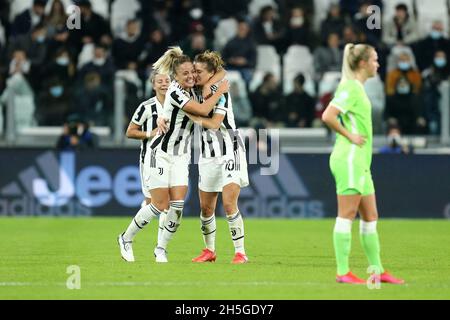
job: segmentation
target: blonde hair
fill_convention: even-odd
[[[150,83],[154,84],[154,82],[156,78],[156,76],[161,75],[163,75],[170,76],[166,74],[163,74],[159,72],[156,70],[154,70],[151,74],[149,78]]]
[[[222,70],[224,66],[224,62],[220,54],[221,53],[219,53],[215,51],[210,51],[208,50],[204,52],[195,56],[194,62],[199,63],[204,63],[208,72],[213,72],[215,73]]]
[[[359,68],[359,63],[362,61],[368,61],[370,57],[372,50],[376,50],[372,46],[364,44],[354,44],[350,43],[345,46],[343,58],[343,64],[342,68],[341,83],[343,83],[349,80],[355,79],[355,73]]]
[[[180,47],[176,46],[174,47],[170,47],[153,65],[153,70],[159,74],[164,74],[168,75],[172,77],[176,74],[176,68],[183,63],[187,62],[191,62],[191,60],[188,56],[184,55]]]

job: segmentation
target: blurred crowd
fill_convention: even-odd
[[[104,0],[107,10],[101,14],[94,9],[93,1],[83,0],[72,1],[79,7],[81,28],[69,30],[66,22],[71,19],[66,12],[69,1],[55,0],[30,0],[30,6],[14,14],[12,0],[0,0],[0,107],[0,118],[5,118],[5,106],[9,98],[15,99],[17,125],[60,126],[73,116],[91,125],[113,126],[114,79],[118,76],[125,80],[126,104],[126,115],[129,119],[136,106],[151,95],[148,80],[152,64],[162,55],[169,45],[180,45],[186,54],[192,57],[207,49],[218,50],[223,54],[227,70],[239,72],[245,86],[232,83],[231,88],[237,121],[240,126],[289,127],[305,127],[320,126],[321,112],[331,99],[334,88],[319,90],[327,74],[340,71],[344,44],[351,42],[368,43],[377,48],[381,66],[377,85],[373,85],[369,95],[374,106],[374,128],[380,133],[394,126],[404,134],[438,134],[440,130],[440,84],[450,77],[449,59],[450,49],[447,21],[433,20],[426,34],[421,35],[416,18],[421,13],[398,1],[390,17],[383,22],[382,29],[367,29],[368,6],[375,4],[383,10],[384,1],[378,0],[356,0],[324,1],[326,14],[317,21],[319,13],[313,0],[280,0],[276,1],[224,0],[205,1],[197,0]],[[293,77],[290,91],[284,90],[283,78],[268,71],[259,80],[255,78],[258,58],[258,46],[272,46],[280,57],[284,56],[292,46],[302,46],[310,53],[314,71],[312,75],[300,72]]]

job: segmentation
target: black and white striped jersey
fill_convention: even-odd
[[[209,115],[210,118],[215,113],[221,114],[225,116],[218,130],[212,129],[202,128],[201,143],[201,153],[204,158],[218,157],[226,155],[231,155],[239,150],[245,151],[244,141],[241,136],[239,131],[236,126],[234,116],[231,97],[228,93],[224,93],[216,105]],[[213,85],[210,89],[214,92],[217,92],[217,86]]]
[[[157,127],[157,119],[159,114],[162,114],[163,107],[156,97],[153,97],[141,103],[136,110],[131,120],[135,124],[142,127],[141,128],[143,132],[151,131]],[[150,146],[150,139],[144,139],[141,143],[141,148],[140,159],[141,163],[144,163],[146,153]]]
[[[194,123],[188,118],[182,108],[192,99],[196,98],[193,90],[185,91],[174,79],[171,83],[166,93],[163,111],[162,114],[164,118],[169,119],[169,129],[165,134],[159,135],[153,138],[151,142],[151,149],[159,149],[170,155],[181,155],[190,152],[191,144],[191,135],[194,129]]]

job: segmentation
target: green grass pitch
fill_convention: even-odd
[[[382,284],[380,289],[370,289],[366,286],[335,284],[335,266],[332,242],[333,219],[321,220],[284,220],[250,219],[245,220],[246,236],[246,248],[250,261],[247,265],[230,265],[234,250],[224,218],[218,219],[216,240],[218,257],[216,263],[194,264],[190,259],[199,254],[203,246],[198,219],[185,219],[169,247],[169,264],[155,264],[152,252],[155,244],[157,226],[154,220],[136,237],[134,245],[136,263],[126,263],[120,258],[116,237],[129,224],[130,218],[1,218],[0,240],[2,244],[0,266],[0,299],[255,299],[450,299],[450,221],[438,220],[380,220],[378,229],[380,234],[383,261],[386,268],[407,281],[407,285],[399,286]],[[353,230],[351,268],[359,276],[366,277],[367,263],[359,242],[358,223],[354,223]],[[81,271],[81,289],[71,290],[66,288],[67,267],[71,265],[78,265]]]

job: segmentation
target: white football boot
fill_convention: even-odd
[[[155,261],[158,263],[168,263],[167,254],[166,250],[160,247],[156,247],[154,251]]]
[[[117,239],[119,246],[122,258],[126,261],[129,262],[133,262],[135,261],[132,247],[132,241],[125,241],[123,237],[123,233],[120,235],[119,235]]]

